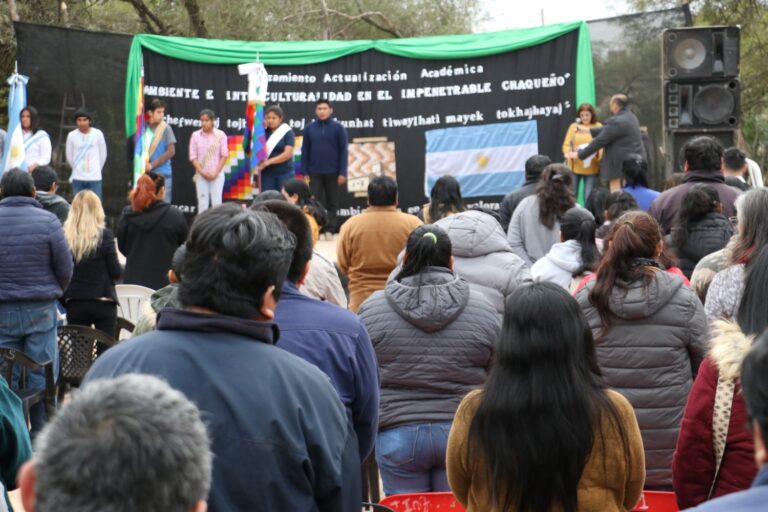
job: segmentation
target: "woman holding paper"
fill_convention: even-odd
[[[260,176],[260,191],[273,190],[281,191],[284,183],[294,177],[293,153],[295,142],[295,136],[292,130],[284,121],[284,114],[281,108],[277,106],[266,107],[264,117],[266,128],[266,151],[269,156],[259,164],[258,169]]]
[[[563,143],[562,150],[564,155],[576,151],[585,146],[592,140],[591,134],[577,130],[578,125],[589,129],[603,126],[598,122],[594,107],[588,103],[584,103],[579,106],[577,113],[580,119],[570,125]],[[593,188],[599,172],[599,162],[602,157],[602,150],[600,150],[595,157],[583,161],[577,158],[571,159],[566,158],[568,167],[572,169],[575,175],[575,192],[578,198],[579,190],[583,182],[583,200],[586,201]]]

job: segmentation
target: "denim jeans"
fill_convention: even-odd
[[[429,423],[425,424],[403,425],[380,432],[377,437],[375,453],[386,495],[423,492],[438,492],[449,491],[446,473],[446,449],[451,423]]]
[[[103,194],[102,183],[101,179],[97,181],[79,180],[73,180],[72,185],[73,195],[75,195],[81,191],[87,189],[92,191],[101,199],[103,199],[102,192]]]
[[[578,200],[578,193],[582,182],[584,183],[583,200],[584,205],[594,187],[598,175],[585,175],[575,174],[575,193]]]
[[[54,379],[58,378],[57,312],[56,301],[23,301],[18,302],[0,303],[0,346],[20,350],[36,362],[53,361]],[[30,413],[33,430],[40,429],[46,420],[44,405],[40,403],[33,407]],[[43,369],[28,371],[28,377],[27,384],[30,389],[41,389],[45,387],[45,381]],[[17,377],[14,371],[14,389],[18,388]]]
[[[260,177],[261,181],[260,184],[261,186],[260,191],[274,190],[281,191],[284,183],[290,179],[296,177],[293,171],[280,174],[274,174],[268,171],[262,173]]]
[[[172,203],[172,186],[173,182],[171,176],[164,176],[165,180],[165,192],[164,201],[168,203]]]

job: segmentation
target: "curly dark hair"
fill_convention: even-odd
[[[550,164],[545,168],[537,185],[536,192],[539,204],[539,221],[549,229],[553,228],[556,220],[560,220],[566,211],[575,206],[576,202],[572,184],[573,184],[572,172],[568,167],[562,164]]]

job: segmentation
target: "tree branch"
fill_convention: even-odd
[[[322,14],[325,16],[332,14],[346,19],[352,22],[344,27],[341,31],[337,32],[337,34],[342,32],[347,29],[355,23],[359,21],[363,21],[380,30],[399,38],[404,36],[395,28],[394,28],[388,18],[382,13],[378,11],[368,11],[355,15],[351,15],[338,10],[325,7],[327,8],[304,11],[299,14],[292,14],[282,18],[281,23],[300,16],[303,17],[313,14]],[[375,21],[374,17],[379,17],[385,21],[390,27],[384,26]],[[329,30],[328,24],[326,29]]]
[[[168,34],[169,32],[167,27],[162,22],[146,5],[143,0],[125,0],[132,4],[139,16],[149,32],[155,34]],[[155,26],[153,28],[152,24],[153,22]]]
[[[201,38],[209,38],[207,29],[197,0],[181,0],[189,16],[191,32]]]

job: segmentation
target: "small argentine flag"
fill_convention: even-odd
[[[5,148],[0,165],[0,175],[7,169],[11,169],[17,167],[25,168],[25,150],[22,130],[20,120],[20,115],[21,111],[26,105],[26,85],[28,81],[28,77],[15,73],[7,80],[10,86],[9,99],[9,124],[5,144]]]
[[[429,130],[426,134],[425,192],[428,197],[433,184],[442,176],[451,175],[459,181],[463,197],[494,196],[503,195],[520,186],[524,181],[524,164],[528,158],[538,154],[537,121],[529,121],[489,124],[485,125]]]

